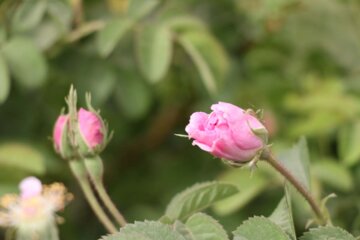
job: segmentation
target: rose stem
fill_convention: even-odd
[[[312,196],[306,189],[289,171],[281,164],[276,159],[272,152],[268,149],[265,149],[262,154],[262,160],[264,160],[267,162],[280,173],[297,189],[306,200],[309,204],[319,220],[321,224],[325,224],[326,222],[326,218],[323,214],[318,205]]]
[[[100,156],[94,156],[96,157],[89,158],[85,158],[84,161],[86,167],[92,181],[101,199],[110,212],[121,227],[125,226],[127,223],[124,217],[117,208],[116,206],[111,199],[106,190],[103,183],[103,173],[104,171],[103,162]]]
[[[71,169],[74,175],[78,181],[87,200],[92,208],[94,212],[107,230],[111,233],[116,233],[117,231],[116,227],[113,224],[109,219],[103,210],[100,206],[91,188],[91,186],[88,180],[88,178],[86,170],[83,162],[78,160],[70,160],[69,163]]]

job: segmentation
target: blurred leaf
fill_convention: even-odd
[[[162,240],[160,239],[167,240],[185,240],[185,238],[175,231],[168,225],[163,224],[159,222],[149,221],[143,222],[136,222],[133,224],[127,224],[125,227],[121,228],[119,233],[117,233],[103,237],[99,240]]]
[[[38,26],[33,32],[34,36],[33,38],[38,48],[42,50],[46,50],[53,46],[53,45],[61,36],[61,32],[59,32],[59,25],[54,22],[54,21],[50,19],[46,19],[38,25]]]
[[[47,13],[42,21],[38,25],[37,27],[32,33],[35,42],[38,47],[43,50],[46,50],[53,46],[54,43],[63,37],[68,33],[71,27],[71,23],[72,17],[71,7],[65,1],[61,0],[55,1],[48,1],[47,6]]]
[[[10,90],[10,84],[11,84],[7,66],[4,59],[2,55],[0,53],[0,104],[2,104],[7,98],[9,94]]]
[[[118,105],[121,109],[125,115],[127,117],[131,119],[138,119],[144,116],[148,112],[152,102],[152,97],[150,91],[147,86],[143,83],[141,78],[135,74],[128,72],[122,72],[122,76],[119,80],[119,84],[117,84],[115,95]]]
[[[356,122],[347,124],[341,127],[338,134],[338,150],[340,159],[345,163],[345,165],[351,166],[357,163],[360,159],[360,121]]]
[[[0,184],[0,197],[6,194],[7,194],[11,193],[9,194],[16,193],[18,191],[18,187],[17,184],[13,183],[15,184]]]
[[[192,16],[188,16],[184,15],[185,16],[177,16],[166,19],[166,25],[173,31],[179,34],[189,31],[205,31],[206,27],[204,23],[200,20],[199,19]]]
[[[235,185],[239,188],[239,193],[218,202],[213,205],[213,208],[216,213],[220,215],[225,215],[230,214],[242,208],[262,192],[263,192],[270,183],[267,177],[264,177],[262,172],[258,171],[252,174],[249,170],[245,169],[230,169],[220,176],[218,180],[222,182],[227,182]],[[248,183],[251,182],[251,184]]]
[[[137,42],[137,50],[140,68],[145,76],[149,81],[154,83],[160,80],[164,77],[168,70],[171,61],[172,53],[172,37],[170,32],[168,28],[164,25],[147,25],[149,26],[144,26],[142,30],[138,32],[136,44]]]
[[[247,220],[241,225],[233,232],[234,236],[234,240],[285,240],[289,240],[285,232],[282,231],[280,227],[268,219],[264,217],[254,217]]]
[[[290,42],[296,42],[293,47],[299,52],[307,53],[314,49],[324,49],[332,58],[332,59],[351,71],[358,71],[358,65],[356,64],[360,58],[360,45],[358,32],[359,16],[359,9],[350,3],[344,3],[341,1],[332,1],[322,0],[316,1],[306,0],[301,2],[306,11],[297,11],[289,15],[288,21],[286,21],[284,35]],[[301,38],[301,41],[297,41]]]
[[[105,63],[96,59],[88,61],[81,67],[85,67],[79,72],[80,76],[78,76],[78,82],[79,92],[84,96],[85,92],[89,92],[91,93],[94,106],[101,106],[105,101],[111,97],[115,89],[116,84],[118,79],[115,71],[112,67]]]
[[[67,1],[57,0],[59,1],[48,1],[47,6],[47,11],[51,18],[56,22],[59,29],[57,30],[60,32],[66,32],[70,30],[72,17],[72,11],[71,7]]]
[[[127,18],[119,18],[108,22],[104,28],[97,33],[96,37],[96,41],[97,47],[99,52],[102,57],[107,57],[114,49],[116,45],[124,35],[127,32],[132,28],[135,22],[131,19]]]
[[[202,210],[210,206],[214,203],[220,200],[236,194],[238,190],[234,185],[226,183],[218,182],[208,182],[206,183],[197,184],[176,195],[171,201],[168,206],[166,210],[165,215],[173,221],[177,219],[181,220],[185,219],[194,213]]]
[[[320,180],[326,184],[327,184],[339,190],[344,191],[351,191],[353,188],[353,182],[351,174],[349,170],[347,169],[342,165],[334,160],[324,160],[315,162],[311,165],[311,169],[315,176]]]
[[[300,236],[300,240],[327,240],[331,239],[346,240],[355,240],[355,238],[344,230],[338,227],[328,226],[324,227],[322,227],[310,229],[310,231],[305,233],[301,238]]]
[[[157,7],[160,2],[161,1],[155,0],[149,0],[145,1],[141,0],[130,0],[130,2],[128,12],[128,16],[129,16],[135,20],[138,20],[144,17]]]
[[[14,16],[12,20],[12,28],[15,32],[19,32],[31,30],[39,24],[41,20],[44,15],[46,9],[47,1],[45,0],[39,0],[33,1],[29,0],[27,1],[21,1],[21,3],[17,10],[15,12]]]
[[[190,31],[178,36],[178,40],[192,60],[196,66],[199,72],[205,86],[211,95],[215,95],[217,91],[218,86],[217,82],[221,80],[227,72],[228,66],[228,60],[225,52],[221,45],[208,33],[204,31]]]
[[[108,7],[110,11],[116,14],[120,14],[126,12],[128,8],[129,2],[130,0],[106,0]]]
[[[45,171],[45,161],[44,157],[40,151],[33,147],[29,145],[23,143],[17,142],[11,143],[5,143],[0,145],[0,165],[5,166],[17,168],[26,171],[30,173],[39,174],[43,174]]]
[[[295,176],[306,189],[310,191],[310,179],[309,166],[310,162],[306,139],[303,136],[293,147],[279,154],[279,160],[286,168],[288,170]]]
[[[4,44],[6,41],[7,37],[7,33],[4,26],[0,24],[0,45]]]
[[[315,75],[307,75],[301,82],[301,94],[289,94],[284,102],[287,109],[301,116],[289,130],[290,134],[294,136],[305,135],[311,136],[328,135],[333,133],[334,129],[342,125],[346,122],[350,120],[356,119],[360,111],[359,99],[346,91],[344,83],[340,79],[334,78],[321,78]]]
[[[227,235],[227,234],[223,228],[216,220],[209,216],[203,213],[197,213],[193,215],[187,220],[187,221],[185,225],[190,232],[192,237],[187,239],[188,240],[227,240],[229,239]]]
[[[42,85],[46,81],[47,67],[46,62],[44,57],[41,53],[36,47],[30,39],[17,37],[10,40],[3,48],[3,52],[8,65],[12,74],[19,83],[25,87],[30,89],[38,87]]]
[[[285,231],[291,240],[296,240],[296,236],[293,218],[291,203],[290,195],[288,191],[286,185],[285,188],[285,195],[281,200],[276,208],[269,217],[269,219],[278,225],[284,231]]]

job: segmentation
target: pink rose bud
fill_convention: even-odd
[[[35,177],[27,177],[20,182],[19,187],[20,191],[20,195],[22,199],[25,199],[38,196],[41,195],[42,191],[42,184],[40,180]]]
[[[53,135],[54,147],[56,151],[56,152],[60,153],[62,152],[63,144],[63,137],[66,137],[65,126],[67,124],[68,120],[68,116],[66,115],[60,115],[56,121],[53,131]]]
[[[102,144],[104,139],[104,125],[102,121],[98,115],[90,111],[88,111],[82,108],[78,111],[78,122],[81,135],[87,146],[91,148],[94,148]]]
[[[106,145],[108,141],[107,134],[108,132],[107,127],[102,119],[99,114],[92,109],[90,111],[80,108],[77,114],[77,125],[78,123],[76,138],[80,155],[84,157],[91,157],[98,154],[103,150]]]
[[[211,106],[212,113],[208,114],[203,112],[196,112],[191,115],[189,124],[187,125],[185,130],[190,138],[194,139],[193,144],[217,157],[238,162],[247,162],[253,160],[265,148],[267,141],[267,131],[263,124],[252,114],[236,106],[229,103],[220,102]]]

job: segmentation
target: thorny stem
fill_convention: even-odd
[[[102,160],[100,156],[96,156],[91,158],[86,158],[84,159],[85,165],[95,187],[101,199],[110,212],[121,227],[124,227],[127,223],[124,217],[117,208],[116,206],[111,199],[106,190],[104,186],[102,177],[103,175],[103,164]]]
[[[265,149],[262,154],[262,160],[264,160],[267,162],[280,173],[297,189],[310,205],[313,211],[316,215],[321,224],[325,224],[327,222],[327,218],[326,218],[318,205],[312,196],[310,192],[308,192],[304,186],[280,163],[269,149]]]
[[[91,188],[91,186],[88,180],[86,170],[83,162],[78,160],[71,160],[69,163],[70,167],[72,171],[79,183],[86,198],[94,212],[107,230],[111,233],[116,233],[117,231],[116,227],[113,224],[103,210],[99,204]]]

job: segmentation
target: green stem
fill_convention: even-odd
[[[98,218],[107,230],[111,233],[116,233],[117,231],[116,227],[113,224],[103,210],[99,204],[91,188],[91,186],[88,180],[86,169],[83,162],[78,160],[72,160],[68,162],[73,173],[77,179],[84,194],[91,207]]]
[[[320,223],[321,224],[325,224],[327,221],[327,219],[314,199],[310,193],[306,189],[289,171],[281,164],[276,159],[272,152],[268,149],[265,149],[263,153],[262,154],[262,159],[269,163],[269,164],[285,177],[298,191],[306,200],[309,204],[317,217]]]
[[[102,160],[100,156],[94,156],[96,157],[89,158],[85,158],[84,161],[87,170],[99,195],[101,199],[112,215],[121,227],[125,226],[127,223],[125,219],[111,199],[106,190],[103,183],[103,175],[104,169]]]

